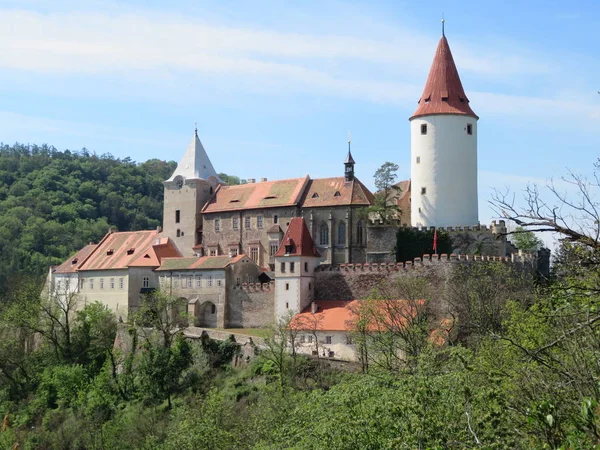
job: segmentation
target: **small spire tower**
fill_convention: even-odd
[[[416,110],[410,118],[411,130],[411,224],[418,227],[469,226],[478,224],[477,161],[477,125],[478,117],[471,108],[460,79],[444,30],[445,22],[442,18],[442,33],[427,80]]]
[[[348,154],[346,159],[344,163],[345,167],[345,182],[349,182],[354,180],[354,168],[355,162],[353,159],[351,152],[351,136],[349,132],[348,137]]]

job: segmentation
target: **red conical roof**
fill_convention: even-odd
[[[289,226],[285,234],[278,250],[274,256],[312,256],[319,257],[320,255],[316,249],[314,242],[311,236],[304,219],[300,217],[301,218],[292,218]],[[290,246],[290,252],[286,253],[286,246]]]
[[[420,116],[435,114],[454,114],[467,115],[478,118],[469,105],[469,101],[465,93],[446,37],[443,35],[439,42],[426,84],[421,97],[418,102],[418,107],[410,119]]]

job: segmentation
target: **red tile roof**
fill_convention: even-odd
[[[223,269],[244,259],[245,257],[247,261],[255,262],[247,256],[249,255],[242,254],[234,257],[224,256],[185,257],[171,258],[164,258],[160,266],[155,270],[160,271],[184,270],[205,269]]]
[[[298,204],[305,187],[309,180],[308,176],[305,177],[292,179],[251,183],[230,186],[220,185],[211,199],[203,208],[202,212],[206,213],[261,208],[290,206]]]
[[[297,330],[347,331],[351,330],[357,317],[356,311],[363,301],[359,300],[354,300],[350,301],[320,301],[316,302],[318,309],[316,313],[311,313],[311,304],[300,313],[295,315],[290,323],[290,327]],[[410,302],[406,300],[377,300],[375,304],[380,312],[385,315],[391,315],[397,311],[398,317],[392,318],[392,324],[405,322],[407,315],[416,316],[418,308],[424,304],[424,300],[420,300],[415,302]],[[380,328],[380,323],[373,323],[368,327],[372,331],[385,331]]]
[[[326,178],[310,180],[308,187],[302,201],[301,207],[327,207],[341,205],[356,205],[369,206],[374,203],[374,198],[372,193],[356,178],[352,181],[346,182],[344,177],[334,177],[332,178]]]
[[[319,257],[320,255],[316,249],[314,242],[303,218],[292,218],[289,226],[282,240],[280,247],[274,256],[312,256]],[[290,246],[292,247],[290,252],[286,254],[286,246]]]
[[[466,115],[478,118],[469,105],[469,101],[465,93],[446,37],[443,35],[439,42],[424,90],[419,100],[417,109],[411,117],[411,119],[421,116],[435,114],[455,114]]]
[[[94,250],[97,246],[95,243],[87,245],[54,269],[53,268],[53,273],[73,273],[77,271],[80,266],[84,263],[86,259]]]
[[[155,230],[149,231],[121,232],[108,233],[97,246],[95,250],[79,269],[83,271],[88,270],[119,269],[123,269],[133,266],[158,267],[160,260],[164,255],[181,256],[171,241],[166,238],[161,239],[159,233]]]
[[[395,184],[400,190],[396,198],[397,204],[401,209],[406,208],[411,206],[410,202],[411,192],[411,180],[404,180]]]

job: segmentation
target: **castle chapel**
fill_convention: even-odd
[[[283,180],[249,179],[239,185],[226,185],[213,166],[196,130],[174,173],[164,183],[164,212],[162,229],[132,232],[110,232],[97,244],[90,244],[59,266],[51,268],[49,278],[51,288],[65,298],[75,293],[86,302],[101,301],[123,319],[143,301],[143,295],[160,288],[185,302],[195,325],[214,327],[251,327],[268,325],[273,318],[289,311],[299,313],[325,292],[315,275],[323,268],[346,264],[358,267],[365,263],[389,263],[395,244],[396,229],[373,231],[377,224],[368,227],[364,209],[374,203],[374,196],[355,175],[355,164],[348,141],[348,151],[338,176],[314,179],[309,176]],[[496,228],[489,231],[478,223],[477,174],[477,116],[471,108],[458,74],[446,37],[442,35],[417,109],[410,118],[411,142],[411,179],[399,183],[402,192],[397,200],[405,224],[421,227],[443,227],[464,233],[465,245],[460,250],[468,254],[475,243],[480,254],[486,239],[497,247],[484,254],[506,256],[507,250],[496,246]],[[259,290],[250,292],[242,287],[255,286],[258,281]]]

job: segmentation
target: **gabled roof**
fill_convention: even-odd
[[[164,258],[161,265],[155,271],[189,270],[222,269],[241,261],[250,262],[255,263],[248,255],[243,254],[234,257],[224,256],[218,256],[190,257],[168,258]]]
[[[399,182],[395,184],[400,190],[396,198],[397,203],[398,207],[403,208],[410,207],[411,187],[411,180],[405,180]]]
[[[198,136],[196,130],[192,139],[178,165],[176,169],[167,182],[173,181],[175,177],[179,175],[187,179],[202,179],[208,181],[212,178],[217,182],[223,183],[214,168]]]
[[[453,114],[466,115],[478,118],[469,105],[469,101],[465,93],[446,37],[443,35],[439,42],[424,90],[418,102],[418,107],[410,119],[421,116],[435,114]]]
[[[305,187],[309,180],[308,176],[305,177],[285,180],[271,181],[266,181],[230,186],[219,186],[211,199],[204,207],[202,211],[204,213],[250,209],[275,207],[288,206],[293,206],[298,204]]]
[[[310,256],[319,257],[320,255],[316,249],[314,242],[303,218],[292,218],[289,226],[282,240],[280,247],[274,256]],[[291,250],[288,254],[285,248],[291,246]]]
[[[158,231],[154,230],[146,231],[122,232],[113,232],[106,235],[86,261],[82,265],[79,270],[83,271],[88,270],[125,269],[132,266],[157,267],[163,255],[181,256],[179,252],[171,241],[166,238],[161,239]]]
[[[311,179],[301,204],[302,207],[325,207],[341,205],[371,206],[374,202],[374,198],[372,193],[356,177],[353,181],[346,182],[344,177],[332,177],[334,178]]]
[[[79,268],[85,261],[88,256],[92,253],[97,246],[96,244],[89,244],[84,247],[57,267],[53,269],[53,273],[57,274],[66,273],[75,273]]]

